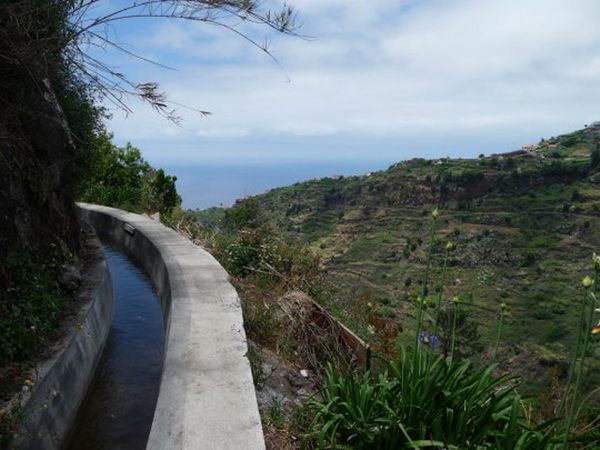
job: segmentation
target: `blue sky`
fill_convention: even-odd
[[[141,148],[150,162],[186,165],[263,160],[368,160],[388,162],[412,157],[469,156],[515,148],[524,143],[579,128],[600,118],[600,1],[589,0],[295,0],[303,33],[315,37],[308,40],[270,34],[271,48],[283,69],[250,44],[225,30],[201,24],[167,21],[120,22],[112,31],[114,37],[134,50],[177,70],[166,70],[108,51],[101,57],[137,81],[158,81],[173,101],[213,112],[207,119],[185,109],[178,109],[184,120],[179,127],[169,123],[141,103],[133,102],[134,115],[115,111],[109,125],[119,143],[130,141]]]

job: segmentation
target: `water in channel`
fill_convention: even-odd
[[[164,332],[160,302],[146,273],[132,262],[121,252],[114,247],[104,244],[105,255],[110,271],[114,288],[114,302],[113,319],[104,351],[99,363],[94,380],[89,389],[66,447],[69,450],[108,450],[125,449],[130,450],[145,449],[157,399],[163,360]]]

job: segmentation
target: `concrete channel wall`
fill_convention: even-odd
[[[113,289],[109,271],[99,241],[94,237],[90,252],[94,255],[94,259],[83,279],[78,298],[83,305],[71,328],[65,331],[65,337],[55,344],[52,357],[41,365],[36,371],[32,388],[23,399],[23,422],[15,443],[15,448],[23,450],[47,450],[61,448],[73,423],[94,374],[110,329],[113,305]]]
[[[157,404],[149,438],[147,449],[251,450],[265,448],[261,424],[249,362],[247,358],[247,346],[239,297],[228,279],[227,273],[211,255],[174,231],[147,217],[112,208],[82,203],[80,207],[83,216],[96,230],[99,235],[108,238],[142,266],[148,274],[161,300],[165,327],[165,346],[164,365]]]

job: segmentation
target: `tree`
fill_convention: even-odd
[[[156,209],[162,214],[168,215],[174,208],[180,206],[181,202],[181,197],[178,195],[175,184],[177,177],[169,175],[166,175],[163,169],[159,169],[154,172],[150,184],[152,189],[151,198],[156,199],[157,203]]]

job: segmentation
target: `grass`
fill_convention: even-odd
[[[285,427],[286,421],[283,405],[282,401],[274,398],[271,402],[268,408],[267,417],[268,422],[273,426],[280,429]]]

